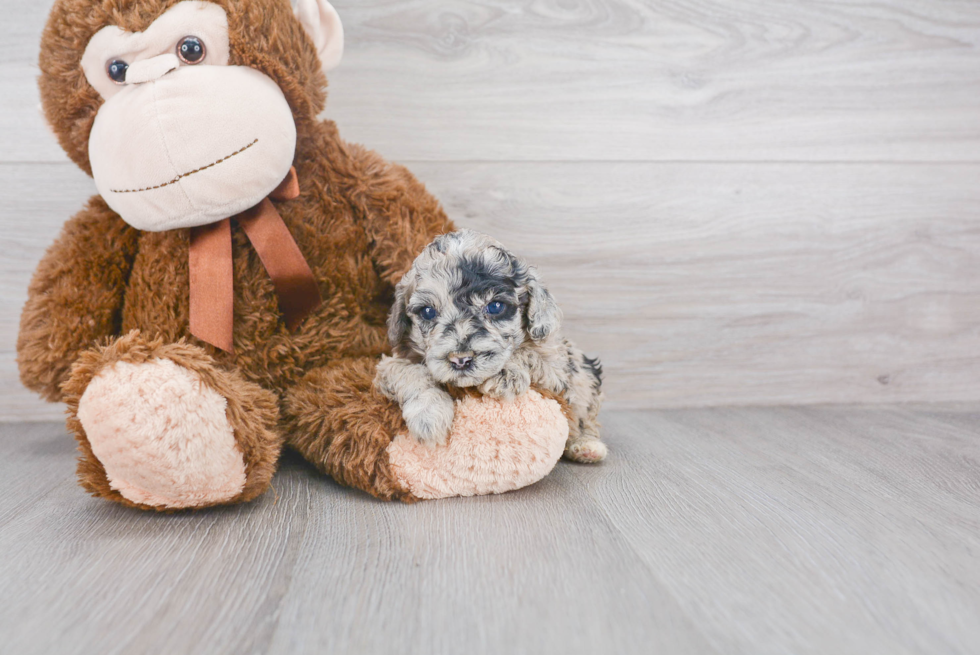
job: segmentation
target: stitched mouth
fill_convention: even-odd
[[[230,154],[207,165],[179,175],[168,181],[154,186],[137,189],[118,190],[110,189],[111,193],[134,193],[163,188],[174,184],[182,179],[211,168],[232,158],[240,154],[255,145],[259,140],[257,137],[253,142]]]

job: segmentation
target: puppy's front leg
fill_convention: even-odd
[[[432,446],[445,444],[454,418],[454,403],[450,395],[435,382],[424,365],[410,362],[399,358],[384,356],[378,364],[375,384],[382,394],[400,405],[404,419],[411,435],[421,443]]]
[[[496,398],[511,400],[523,394],[529,389],[531,382],[531,363],[527,353],[517,350],[507,362],[500,372],[481,383],[478,388],[481,393]]]

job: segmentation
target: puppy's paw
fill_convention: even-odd
[[[489,378],[479,385],[478,389],[483,394],[495,398],[511,400],[523,394],[529,389],[531,382],[530,372],[524,368],[506,366],[499,373]]]
[[[398,402],[398,384],[401,379],[405,377],[405,371],[411,365],[401,359],[384,355],[379,361],[376,368],[376,374],[373,384],[383,395],[393,401]]]
[[[453,422],[455,410],[454,402],[448,393],[440,389],[428,389],[403,404],[402,413],[409,430],[410,435],[421,443],[432,447],[445,444]]]
[[[564,458],[581,463],[596,463],[603,460],[606,456],[608,452],[608,448],[602,441],[592,438],[584,438],[580,439],[570,440],[566,445],[564,453]]]

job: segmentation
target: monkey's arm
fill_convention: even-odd
[[[78,214],[66,223],[58,239],[48,250],[37,267],[28,290],[28,299],[22,313],[17,344],[17,359],[22,383],[51,402],[62,399],[61,385],[69,376],[71,366],[80,351],[101,339],[119,332],[124,291],[137,249],[138,232],[124,222],[97,196]]]
[[[436,236],[456,229],[438,202],[405,167],[384,161],[380,156],[359,146],[350,146],[362,172],[361,179],[366,183],[361,191],[361,203],[365,213],[366,227],[371,243],[371,255],[384,280],[394,286],[408,270],[418,255]]]

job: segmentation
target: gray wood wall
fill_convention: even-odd
[[[508,0],[478,3],[440,0],[337,0],[349,39],[345,60],[332,75],[327,116],[337,120],[343,134],[413,168],[460,224],[489,232],[536,262],[565,310],[568,333],[606,364],[608,407],[658,407],[739,404],[976,400],[980,393],[980,7],[976,0],[820,0]],[[0,418],[41,419],[59,416],[62,408],[38,403],[18,383],[12,355],[19,314],[31,270],[61,224],[95,190],[90,180],[67,161],[39,118],[35,86],[37,46],[49,1],[0,0],[0,254]]]

